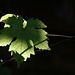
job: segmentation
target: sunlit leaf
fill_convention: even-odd
[[[25,59],[25,62],[28,57],[29,59],[31,54],[35,55],[34,48],[35,47],[39,49],[46,50],[50,50],[50,49],[48,45],[48,40],[47,42],[48,38],[46,36],[47,32],[41,28],[46,28],[47,26],[41,21],[40,20],[31,18],[32,19],[27,20],[27,21],[22,18],[23,17],[19,15],[17,16],[13,14],[7,14],[3,16],[2,16],[0,21],[4,22],[5,23],[4,28],[5,29],[0,30],[0,46],[3,46],[10,45],[9,50],[9,51],[13,51],[13,53],[10,53],[13,55],[14,53],[14,57],[18,64],[19,66]],[[15,37],[16,37],[16,40],[12,41]],[[23,58],[22,60],[20,59]]]

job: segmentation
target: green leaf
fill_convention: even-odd
[[[37,19],[34,19],[32,18],[26,21],[22,18],[23,17],[19,15],[17,16],[13,14],[7,14],[3,16],[0,21],[1,21],[5,23],[4,28],[5,29],[0,30],[0,46],[3,46],[10,45],[9,50],[10,51],[11,51],[15,52],[14,53],[14,57],[18,64],[19,66],[25,59],[25,62],[28,57],[29,59],[31,54],[35,55],[34,48],[35,47],[39,49],[46,50],[50,50],[49,46],[48,45],[48,40],[47,42],[48,38],[46,36],[47,32],[41,28],[46,28],[47,26],[41,21]],[[16,40],[12,41],[15,37],[16,37]],[[13,53],[11,52],[11,55],[13,55]],[[22,61],[21,59],[22,57]]]
[[[24,61],[24,57],[23,56],[22,57],[20,53],[19,55],[16,51],[14,54],[14,57],[17,63],[17,68],[19,68],[20,64]]]

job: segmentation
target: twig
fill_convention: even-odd
[[[48,34],[45,36],[53,36],[60,37],[71,38],[75,37],[75,36],[69,36],[65,35],[53,34]]]
[[[67,41],[72,39],[65,39],[67,40],[62,40],[51,45],[50,47],[54,46]]]

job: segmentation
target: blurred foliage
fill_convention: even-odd
[[[12,75],[8,68],[6,67],[2,67],[2,63],[0,61],[0,75]]]

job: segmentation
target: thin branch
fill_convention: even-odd
[[[60,37],[71,38],[75,37],[75,36],[69,36],[65,35],[53,34],[48,34],[45,36],[53,36]]]
[[[65,39],[67,40],[62,40],[55,43],[50,46],[51,47],[62,43],[68,41],[72,39]]]

